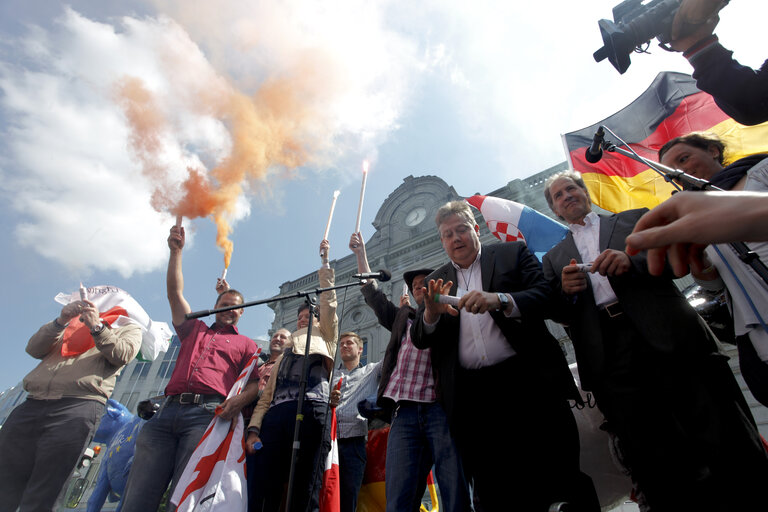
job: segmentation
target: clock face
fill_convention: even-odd
[[[411,227],[418,225],[426,218],[426,209],[423,207],[417,207],[409,212],[405,218],[405,224]]]

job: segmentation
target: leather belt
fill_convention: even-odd
[[[209,394],[187,393],[182,393],[175,395],[169,395],[166,400],[173,402],[177,402],[182,405],[194,405],[203,404],[211,402],[220,402],[224,401],[224,397],[218,394]]]
[[[614,318],[619,316],[623,314],[623,307],[618,301],[600,306],[600,311],[606,315],[610,318]]]

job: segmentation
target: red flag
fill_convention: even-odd
[[[95,346],[95,342],[88,327],[81,321],[79,317],[74,317],[70,321],[64,331],[61,351],[62,357],[67,357],[79,355],[89,350]],[[100,312],[100,319],[112,326],[120,316],[129,317],[128,312],[123,308],[119,306],[114,306],[108,310]]]
[[[319,505],[320,505],[320,512],[340,512],[340,484],[338,447],[336,410],[334,406],[331,410],[331,448],[327,456]],[[336,390],[340,390],[343,378],[342,377],[334,388]]]
[[[371,430],[368,434],[368,440],[366,447],[367,459],[362,486],[358,498],[357,512],[385,512],[386,508],[385,485],[385,466],[389,427]]]

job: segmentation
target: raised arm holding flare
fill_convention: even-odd
[[[145,424],[137,439],[134,463],[127,484],[122,508],[123,512],[142,512],[156,510],[170,481],[172,494],[188,460],[219,407],[221,419],[231,419],[258,394],[258,372],[253,372],[243,392],[229,400],[224,399],[258,347],[253,340],[238,333],[236,325],[244,309],[236,309],[217,313],[213,324],[209,326],[200,320],[184,318],[192,310],[183,295],[182,251],[185,243],[184,227],[173,226],[168,237],[169,259],[167,274],[167,293],[173,321],[181,346],[173,372],[165,391],[165,400],[159,411]],[[242,293],[227,287],[218,297],[214,307],[232,306],[244,303]],[[216,287],[225,285],[220,281]]]

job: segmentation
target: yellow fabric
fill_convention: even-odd
[[[593,173],[586,173],[582,175],[584,181],[590,193],[590,197],[595,204],[604,209],[611,212],[618,212],[638,208],[652,208],[669,198],[674,188],[671,184],[666,182],[663,177],[649,169],[629,178]]]
[[[384,512],[386,508],[385,482],[377,482],[367,483],[362,486],[358,497],[357,512]]]
[[[609,176],[599,173],[591,172],[583,173],[582,177],[589,191],[593,203],[610,212],[618,212],[636,208],[652,208],[669,198],[675,188],[650,168],[632,177]],[[768,153],[768,122],[753,126],[744,126],[730,118],[705,131],[717,134],[726,146],[725,165],[747,156],[758,153]]]

